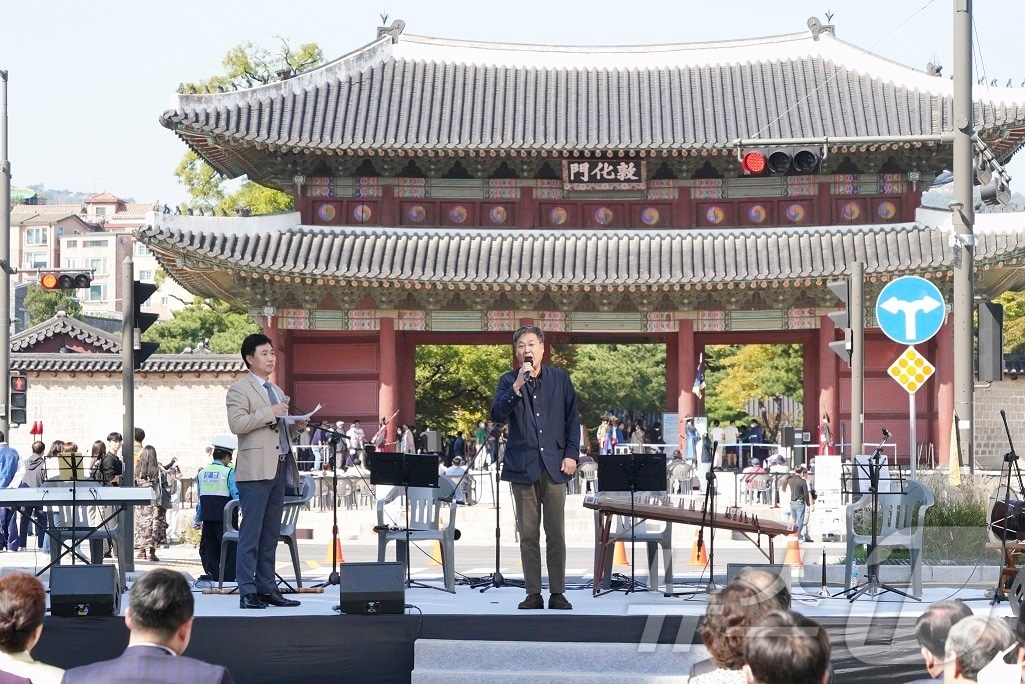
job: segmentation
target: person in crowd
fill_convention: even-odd
[[[762,446],[758,446],[764,442],[763,432],[758,420],[752,419],[750,422],[748,432],[744,441],[749,445],[748,455],[748,459],[758,458],[761,459]]]
[[[182,501],[182,473],[175,458],[164,468],[164,474],[171,493],[171,508],[165,512],[165,533],[162,538],[163,548],[168,548],[171,541],[178,539],[181,533],[180,524],[180,517]]]
[[[771,503],[773,508],[779,508],[780,495],[779,490],[783,479],[789,475],[789,469],[786,464],[786,460],[782,455],[778,454],[769,459],[769,466],[768,470],[770,477],[770,485],[769,489],[772,499]]]
[[[946,660],[946,640],[953,625],[972,615],[971,609],[961,600],[947,601],[936,601],[917,619],[915,633],[925,665],[929,677],[917,680],[911,684],[926,684],[942,676]]]
[[[122,435],[118,432],[114,431],[108,434],[106,438],[107,446],[107,452],[112,458],[116,460],[117,464],[116,468],[118,471],[117,476],[108,484],[115,486],[120,484],[120,478],[123,471],[123,461],[121,452],[123,443]]]
[[[25,472],[22,480],[21,487],[40,488],[44,486],[46,474],[44,453],[46,449],[44,442],[36,441],[31,446],[31,454],[25,461]],[[46,523],[42,508],[38,507],[28,507],[21,510],[21,519],[19,525],[19,538],[26,546],[30,533],[30,525],[34,523],[37,537],[37,547],[42,548],[44,543]]]
[[[729,585],[751,589],[750,599],[743,599],[758,603],[757,616],[775,610],[789,610],[791,606],[791,594],[785,582],[777,574],[761,568],[746,566],[739,571]],[[692,665],[689,675],[692,681],[699,675],[706,675],[718,670],[717,678],[730,681],[738,678],[735,670],[719,670],[715,660],[709,657]],[[741,619],[746,620],[747,611],[739,611],[735,614],[741,615]],[[745,591],[735,592],[742,597],[750,595]],[[712,677],[707,677],[706,682],[718,681]],[[732,591],[730,596],[737,597]],[[731,611],[730,616],[735,615]]]
[[[384,449],[387,439],[387,429],[388,419],[382,416],[379,422],[377,430],[371,440],[371,442],[375,449],[379,451]]]
[[[198,579],[213,580],[219,578],[220,568],[220,553],[224,530],[224,508],[229,501],[238,499],[238,491],[234,478],[234,470],[231,466],[234,452],[237,447],[237,440],[229,436],[215,436],[212,441],[212,463],[199,471],[196,481],[199,499],[195,512],[194,523],[202,526],[199,553],[205,574]],[[225,560],[224,581],[236,581],[236,555],[230,547]]]
[[[7,443],[5,434],[0,430],[0,488],[17,487],[21,482],[15,482],[15,477],[19,469],[20,457],[17,451]],[[18,551],[21,545],[18,528],[17,511],[14,507],[2,507],[0,511],[0,551]]]
[[[450,479],[456,487],[454,494],[454,500],[458,503],[465,503],[465,496],[464,487],[466,480],[462,478],[466,472],[462,456],[455,456],[452,460],[452,464],[445,470],[444,475]]]
[[[764,478],[766,471],[762,466],[760,459],[752,458],[750,463],[742,472],[742,481],[744,486],[745,504],[758,503],[757,499],[764,490],[765,483]]]
[[[568,491],[567,483],[574,477],[579,456],[579,414],[576,393],[568,374],[561,369],[542,364],[545,351],[543,330],[535,326],[523,326],[513,334],[513,348],[519,367],[502,375],[498,382],[491,410],[491,418],[497,422],[507,421],[509,435],[501,478],[510,482],[520,534],[520,551],[527,597],[518,605],[520,609],[544,609],[541,587],[540,527],[544,518],[550,595],[548,609],[569,610],[572,606],[565,596],[566,547],[565,540],[565,504]]]
[[[698,431],[693,416],[688,415],[684,418],[682,434],[684,443],[682,446],[686,460],[696,464],[698,459],[699,437]]]
[[[160,568],[144,573],[133,585],[124,619],[130,633],[128,646],[122,655],[117,658],[70,669],[65,675],[65,684],[84,684],[98,682],[146,682],[150,684],[178,684],[185,681],[194,684],[231,684],[233,680],[226,668],[181,655],[190,643],[193,624],[194,600],[189,584],[180,573]]]
[[[106,444],[103,440],[95,440],[91,448],[89,465],[92,480],[105,487],[109,486],[114,477],[114,458],[108,455]],[[110,540],[98,539],[90,539],[90,550],[92,562],[102,562],[102,557],[111,557],[113,553],[107,548],[111,546]],[[105,506],[88,506],[89,524],[98,528],[109,514],[110,508]]]
[[[725,467],[731,469],[736,469],[738,466],[738,458],[740,438],[740,432],[735,420],[731,420],[729,424],[723,428],[723,439],[725,446],[724,451],[725,463]]]
[[[631,434],[630,442],[638,448],[645,444],[645,431],[643,426],[641,423],[637,423]]]
[[[710,431],[710,437],[713,443],[713,468],[718,469],[722,468],[723,465],[725,430],[721,427],[719,419],[715,419],[712,423],[712,427]]]
[[[135,427],[133,431],[134,435],[134,457],[137,463],[138,461],[145,443],[146,434],[143,428],[139,427]]]
[[[364,443],[365,441],[365,433],[361,426],[360,421],[357,419],[352,422],[350,427],[346,434],[348,442],[348,460],[346,464],[349,468],[365,461],[365,457]]]
[[[690,684],[744,684],[745,678],[741,668],[744,664],[744,643],[747,630],[767,611],[760,599],[760,590],[750,584],[733,582],[727,585],[721,592],[710,595],[705,617],[699,624],[698,631],[704,645],[711,655],[713,669],[709,670],[696,664],[695,670],[706,670],[695,674],[688,680]]]
[[[615,432],[611,417],[607,415],[603,417],[602,422],[597,431],[597,437],[600,447],[600,451],[601,455],[608,455],[614,453],[615,441]]]
[[[830,417],[828,412],[824,412],[822,418],[820,426],[820,432],[819,447],[820,445],[819,455],[830,455],[833,444],[833,437],[831,429]]]
[[[780,487],[781,491],[789,491],[790,497],[790,509],[794,527],[794,533],[800,537],[804,535],[802,541],[811,542],[811,538],[804,531],[807,511],[812,502],[810,491],[805,477],[806,469],[804,465],[798,465],[795,469],[794,473],[784,479]]]
[[[51,444],[44,460],[45,480],[59,480],[60,476],[60,457],[63,452],[65,442],[62,440],[54,440]]]
[[[743,668],[747,684],[827,684],[830,679],[829,664],[831,649],[827,632],[820,624],[797,613],[789,611],[774,611],[763,617],[750,629],[744,643]]]
[[[945,660],[943,672],[943,684],[959,684],[982,681],[979,675],[984,668],[996,659],[1013,648],[1017,643],[1013,633],[1002,618],[996,617],[989,618],[973,615],[960,620],[951,627],[945,645]]]
[[[417,453],[415,441],[415,436],[412,429],[408,425],[404,424],[400,428],[401,437],[400,440],[401,452],[407,454],[413,454]]]
[[[46,610],[46,592],[42,584],[35,576],[21,572],[13,572],[0,579],[0,672],[27,678],[35,684],[60,684],[65,670],[34,660],[29,653],[39,640],[43,629]]]
[[[300,477],[291,443],[295,433],[307,427],[307,420],[299,420],[290,425],[285,420],[289,407],[289,398],[269,379],[276,367],[276,355],[271,339],[259,332],[246,337],[241,346],[241,355],[250,372],[229,387],[226,396],[228,427],[238,438],[239,455],[235,476],[242,514],[236,566],[241,609],[263,609],[269,606],[294,607],[301,604],[282,595],[275,582],[274,561],[280,533],[286,486],[300,486]]]
[[[462,431],[457,431],[455,437],[450,444],[447,460],[451,465],[457,457],[462,460],[465,455],[466,442],[464,440]]]
[[[138,559],[159,562],[154,549],[160,544],[161,536],[165,523],[163,510],[158,505],[145,505],[135,507],[135,543]],[[155,488],[159,487],[161,467],[158,461],[156,449],[151,446],[146,446],[141,449],[139,460],[135,472],[135,486]]]

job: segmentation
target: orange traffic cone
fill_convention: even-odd
[[[340,539],[335,538],[335,559],[339,563],[344,563],[344,559]],[[324,562],[326,564],[332,563],[332,548],[329,542],[326,552]]]
[[[799,539],[797,535],[788,536],[786,554],[784,563],[792,567],[803,567],[803,563],[799,543]]]
[[[613,565],[627,566],[631,564],[628,561],[625,549],[625,545],[621,540],[615,543],[615,550],[614,554]]]
[[[442,554],[442,550],[441,546],[440,541],[436,540],[434,546],[431,556],[428,562],[428,565],[435,565],[439,566],[443,565]]]
[[[693,566],[706,566],[708,561],[706,549],[704,544],[700,537],[699,531],[695,531],[695,539],[692,548],[690,563]]]

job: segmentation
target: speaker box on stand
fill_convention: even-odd
[[[119,612],[120,602],[120,593],[117,580],[116,566],[110,565],[58,565],[52,567],[49,572],[50,606],[51,615],[65,617],[78,617],[113,616]]]

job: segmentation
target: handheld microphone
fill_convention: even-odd
[[[885,427],[883,428],[882,429],[882,434],[884,438],[889,439],[891,435],[891,434]]]
[[[524,357],[524,364],[530,363],[533,367],[534,362],[534,358],[529,355]],[[532,373],[526,373],[525,381],[529,383],[533,383],[533,377]]]

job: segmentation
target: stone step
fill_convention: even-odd
[[[708,656],[702,647],[681,647],[663,643],[656,647],[619,643],[563,642],[559,643],[518,641],[490,642],[418,639],[415,645],[415,661],[412,684],[430,684],[457,681],[461,684],[479,684],[534,681],[567,683],[584,682],[619,682],[623,684],[685,684],[691,664]]]

